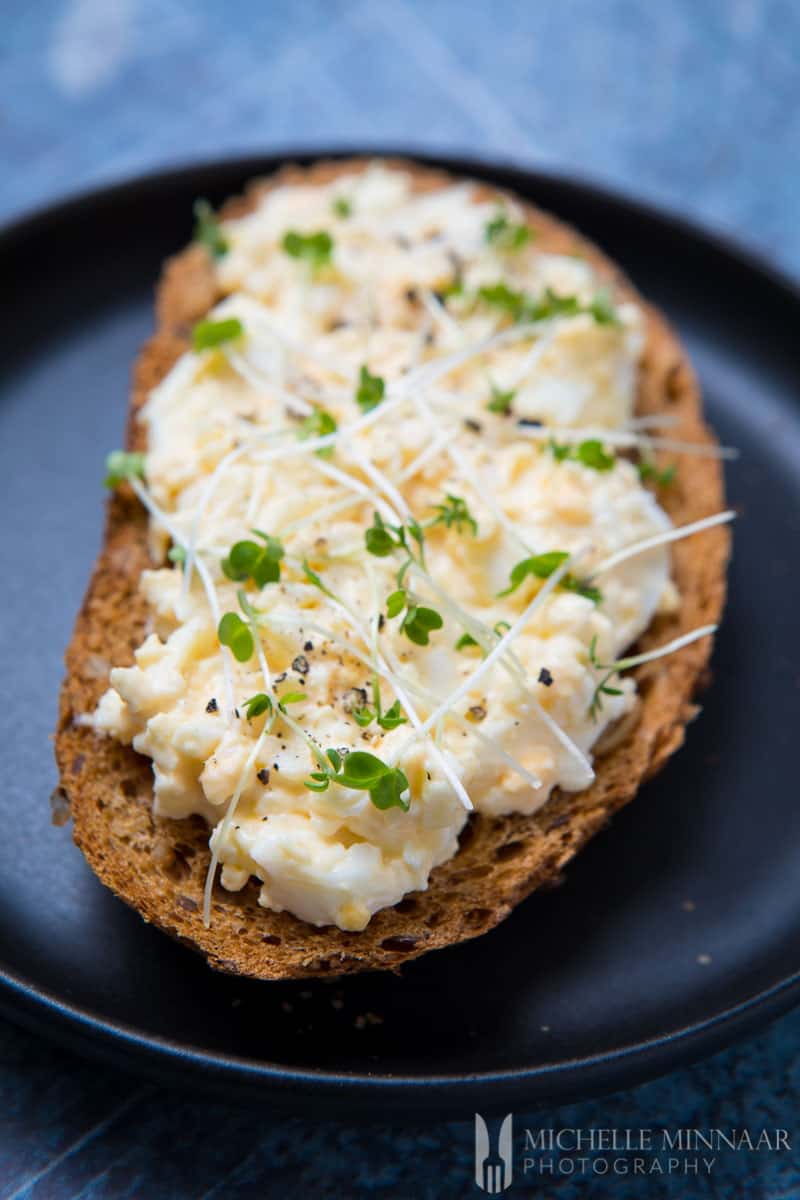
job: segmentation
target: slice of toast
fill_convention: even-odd
[[[288,914],[261,909],[255,880],[235,894],[215,886],[210,929],[202,922],[202,895],[209,861],[208,828],[200,818],[177,821],[152,816],[152,764],[129,748],[98,735],[75,718],[92,710],[107,685],[110,666],[128,664],[143,635],[148,610],[138,590],[139,573],[148,565],[146,513],[126,487],[109,499],[104,542],[67,653],[55,749],[62,787],[70,802],[75,840],[99,878],[147,920],[203,954],[214,969],[270,980],[393,968],[424,953],[487,932],[537,887],[556,880],[567,862],[683,743],[685,726],[696,712],[692,699],[706,676],[712,640],[707,637],[636,671],[640,700],[635,721],[615,730],[596,759],[596,782],[582,793],[556,792],[534,816],[471,817],[461,836],[459,854],[433,871],[428,889],[376,914],[362,933],[313,927]],[[703,420],[698,386],[684,351],[661,315],[645,304],[603,254],[569,227],[529,205],[525,205],[542,250],[583,254],[619,293],[635,298],[645,311],[647,332],[636,405],[640,415],[666,411],[677,421],[670,436],[697,443],[714,443]],[[206,250],[194,244],[167,263],[157,292],[157,331],[136,362],[127,431],[128,449],[146,449],[137,411],[188,344],[190,328],[220,297]],[[718,526],[674,544],[673,573],[682,597],[677,613],[656,619],[637,645],[651,648],[720,617],[724,602],[729,533]],[[723,507],[722,471],[717,458],[683,455],[675,483],[658,497],[676,526],[713,514]],[[224,218],[248,212],[265,188],[301,180],[321,183],[366,166],[361,160],[286,169],[271,180],[257,182],[223,210]],[[443,174],[407,162],[389,164],[412,173],[417,189],[435,189],[453,181]]]

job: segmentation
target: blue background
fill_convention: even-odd
[[[177,161],[286,146],[399,144],[488,155],[585,175],[677,209],[740,238],[795,276],[800,272],[800,227],[797,220],[800,165],[800,5],[790,0],[660,0],[557,0],[454,3],[441,0],[274,2],[267,0],[65,0],[13,5],[5,0],[0,39],[0,218],[10,217],[57,195]],[[459,1197],[473,1194],[471,1126],[433,1122],[423,1129],[306,1122],[175,1093],[82,1061],[0,1022],[0,1200],[34,1197],[281,1197],[298,1188],[313,1196]],[[636,1090],[534,1116],[518,1115],[518,1127],[784,1127],[800,1145],[796,1100],[800,1070],[800,1013],[735,1048]],[[711,1178],[562,1180],[545,1186],[560,1196],[699,1195],[800,1196],[800,1152],[719,1152]],[[510,1195],[533,1192],[518,1178]]]

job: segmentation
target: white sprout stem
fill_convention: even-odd
[[[187,552],[184,567],[183,594],[187,594],[191,581],[191,577],[195,562],[200,523],[221,479],[230,466],[252,450],[254,446],[274,436],[271,432],[256,435],[227,453],[216,466],[209,477],[199,498],[191,524],[187,541]]]
[[[311,415],[314,410],[313,405],[300,396],[289,392],[275,381],[266,377],[248,361],[245,355],[229,350],[227,356],[229,362],[243,379],[258,393],[270,388],[285,402],[291,403],[296,410],[304,415]]]
[[[152,498],[147,490],[136,477],[131,476],[128,480],[133,490],[152,518],[167,531],[175,544],[185,548],[184,540],[168,517]],[[219,625],[221,613],[215,588],[205,564],[198,560],[197,564],[198,574],[204,589],[215,626]],[[226,694],[226,719],[230,724],[235,706],[232,673],[229,658],[229,650],[221,645],[220,652],[222,661],[224,682]]]
[[[380,511],[382,516],[397,524],[401,523],[400,516],[390,504],[361,481],[329,463],[315,457],[312,461],[314,467],[322,474],[334,480],[344,487],[368,500]]]
[[[430,574],[416,562],[412,562],[410,571],[419,575],[429,586],[446,612],[456,620],[478,643],[487,654],[499,640],[499,636],[481,621],[464,609],[444,591]],[[514,665],[512,673],[520,684],[524,681],[524,671],[513,651],[509,650],[506,657]]]
[[[510,384],[510,389],[517,389],[522,382],[537,366],[543,356],[553,343],[557,329],[552,327],[545,335],[541,337],[527,353],[514,375]]]
[[[524,779],[537,790],[542,787],[542,781],[509,754],[493,739],[486,735],[471,722],[454,709],[448,709],[437,724],[437,729],[441,728],[442,722],[446,719],[454,720],[458,725],[467,730]],[[441,708],[445,701],[428,690],[406,683],[409,690],[414,691],[427,703]],[[389,664],[400,676],[400,669],[391,652],[387,650],[385,654]]]
[[[584,773],[584,778],[588,783],[594,779],[594,771],[588,758],[578,745],[566,733],[542,706],[532,691],[525,670],[520,666],[518,674],[516,657],[509,651],[508,655],[501,658],[501,664],[514,678],[536,710],[539,716],[562,747],[578,762]],[[432,424],[432,414],[424,398],[421,394],[415,398],[418,409],[429,423]],[[510,520],[503,514],[502,522],[505,526]],[[521,535],[517,533],[517,539],[521,541]],[[524,539],[521,544],[527,549]],[[490,489],[486,489],[488,495]]]
[[[401,484],[414,477],[429,460],[441,453],[447,443],[447,435],[441,432],[397,475],[397,482]]]
[[[714,634],[719,626],[715,624],[709,624],[698,628],[667,643],[662,646],[650,651],[620,659],[610,664],[600,666],[599,670],[611,670],[619,672],[656,660],[675,652],[688,645],[706,636]]]
[[[680,418],[675,414],[664,413],[664,414],[655,413],[653,414],[647,414],[631,417],[627,423],[628,429],[632,431],[641,430],[646,430],[652,428],[668,428],[673,427],[679,424]]]
[[[470,798],[457,776],[449,765],[433,739],[429,739],[434,758],[466,809],[472,810],[473,806]],[[378,655],[376,662],[388,673],[398,699],[408,714],[410,722],[419,733],[420,737],[427,736],[427,730],[422,732],[422,722],[401,683],[392,677],[386,662]],[[370,638],[358,617],[349,606],[329,593],[325,593],[330,604],[339,612],[358,634],[366,646],[370,648]],[[396,761],[390,765],[396,765]]]
[[[477,468],[470,468],[456,446],[448,443],[447,452],[462,479],[469,484],[502,527],[506,530],[523,550],[529,555],[535,552],[516,524],[494,501],[492,497],[492,488],[488,486]],[[474,474],[474,481],[470,479],[470,473]]]
[[[592,579],[610,570],[629,559],[659,546],[680,540],[695,533],[735,520],[736,514],[734,510],[726,510],[712,516],[653,535],[625,547],[616,552],[591,571]]]
[[[389,684],[397,697],[392,676],[383,670],[376,656],[372,658],[327,627],[316,622],[309,621],[303,616],[290,616],[278,614],[263,614],[264,623],[295,630],[302,624],[302,628],[314,632],[339,647]],[[488,736],[458,712],[450,710],[448,717],[482,743],[487,750],[502,760],[533,787],[537,789],[542,786],[541,780],[504,750],[495,739]],[[429,690],[410,680],[405,676],[391,655],[385,651],[386,660],[407,692],[429,705],[434,706],[441,704],[442,698]]]
[[[659,449],[692,456],[722,459],[737,459],[740,453],[735,448],[718,446],[712,443],[694,442],[656,437],[630,430],[613,430],[602,427],[515,426],[515,435],[531,441],[548,441],[556,439],[571,444],[590,439],[596,439],[613,446],[628,447],[644,447],[655,450]]]
[[[347,509],[366,502],[365,498],[355,494],[350,494],[296,518],[280,527],[279,536],[282,538],[289,534],[294,533],[307,526]]]
[[[534,552],[513,522],[494,501],[492,497],[492,489],[481,482],[478,470],[469,466],[451,440],[448,440],[445,449],[460,479],[469,486],[478,494],[482,502],[502,526],[529,555]],[[435,421],[429,405],[421,390],[414,397],[414,403],[418,411],[433,432],[435,428]]]
[[[426,387],[471,360],[506,344],[541,336],[545,326],[543,322],[538,324],[521,324],[504,329],[453,353],[430,360],[408,374],[390,389],[393,394],[407,394],[419,387]]]
[[[252,334],[254,326],[274,341],[282,348],[295,357],[311,362],[344,380],[351,381],[350,371],[342,370],[341,365],[326,355],[310,350],[307,344],[295,342],[277,329],[269,322],[267,310],[250,296],[243,306],[240,297],[231,297],[227,303],[223,302],[216,310],[219,314],[239,307],[243,308],[245,318],[244,322],[248,333]]]
[[[379,655],[377,660],[387,678],[394,688],[397,697],[407,714],[416,734],[415,741],[421,738],[427,738],[433,757],[464,807],[468,811],[472,811],[474,806],[468,793],[458,776],[450,766],[445,757],[445,753],[438,746],[434,738],[429,737],[429,730],[424,728],[425,723],[420,718],[405,689],[399,679],[391,670],[383,657]],[[390,765],[396,765],[396,760]]]
[[[205,879],[203,905],[203,924],[208,929],[211,924],[211,905],[214,881],[221,854],[222,847],[231,825],[247,778],[258,758],[269,727],[266,721],[240,773],[235,790],[229,802],[223,819],[216,828],[211,858]]]
[[[721,446],[711,443],[694,443],[681,440],[650,436],[645,434],[639,438],[639,444],[650,449],[667,451],[689,456],[714,458],[731,461],[738,459],[740,455],[739,449],[733,447]]]
[[[423,289],[419,294],[428,313],[434,322],[454,336],[463,344],[465,339],[465,332],[462,326],[454,319],[441,302],[429,289]]]
[[[308,456],[310,462],[317,466],[321,460],[312,457],[314,452],[334,447],[339,440],[374,424],[389,412],[403,405],[407,400],[404,395],[392,400],[384,401],[374,409],[331,433],[274,448],[259,456],[257,461],[262,464],[278,459]],[[243,442],[222,458],[208,479],[195,511],[187,544],[187,555],[184,572],[184,589],[188,588],[195,560],[195,552],[200,522],[223,475],[235,461],[254,450],[264,442],[277,436],[275,431],[266,431]]]
[[[513,643],[527,624],[534,611],[558,585],[566,573],[570,562],[569,557],[552,573],[508,631],[485,657],[481,663],[425,721],[421,729],[412,741],[430,730],[443,715],[469,694],[496,662]]]
[[[388,501],[394,505],[397,512],[403,519],[407,519],[411,514],[405,499],[395,486],[382,471],[359,451],[351,446],[350,455],[353,460],[364,472],[377,488],[381,490]]]

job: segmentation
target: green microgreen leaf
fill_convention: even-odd
[[[285,706],[292,704],[299,703],[307,699],[307,694],[300,692],[290,692],[280,697],[278,707],[285,712]]]
[[[548,448],[557,462],[561,462],[569,460],[578,462],[587,467],[602,472],[612,469],[616,463],[616,459],[613,453],[607,452],[600,439],[587,439],[574,446],[570,444],[560,444],[552,439],[548,442]]]
[[[438,524],[444,524],[448,529],[454,526],[460,534],[464,525],[471,529],[473,536],[478,534],[478,524],[470,512],[466,501],[462,498],[446,492],[445,503],[433,506],[438,515],[428,522],[429,526],[434,526]]]
[[[368,706],[365,706],[360,708],[351,710],[351,715],[361,728],[366,728],[376,718],[376,712]]]
[[[234,544],[226,557],[221,560],[221,568],[226,577],[232,581],[241,582],[250,579],[260,588],[280,579],[281,568],[280,564],[285,552],[281,540],[254,528],[253,533],[264,541],[262,545],[250,540],[241,541]]]
[[[554,459],[558,462],[564,461],[570,457],[572,447],[568,444],[560,444],[551,438],[547,445],[553,455]]]
[[[387,767],[380,759],[366,751],[352,751],[344,761],[344,768],[337,780],[349,787],[356,789],[368,788],[387,771]]]
[[[399,589],[403,586],[404,577],[410,566],[415,563],[424,569],[424,530],[414,518],[409,518],[406,525],[387,525],[377,512],[373,513],[373,525],[365,531],[365,545],[368,552],[378,557],[386,557],[397,549],[405,550],[407,557],[396,574]],[[415,555],[408,541],[409,536],[416,544],[418,553]]]
[[[204,199],[198,199],[195,203],[193,209],[195,220],[193,235],[193,240],[205,246],[213,258],[217,259],[225,255],[229,248],[229,243],[223,234],[217,217],[208,201]]]
[[[402,544],[398,535],[392,531],[393,527],[387,526],[377,511],[373,513],[373,525],[365,531],[365,545],[368,552],[378,557],[386,557]]]
[[[249,721],[265,713],[271,713],[273,707],[271,698],[266,694],[262,692],[256,694],[243,702],[246,718]]]
[[[335,595],[324,583],[319,574],[312,570],[307,561],[304,559],[301,566],[302,571],[307,581],[314,586],[324,594],[334,600],[338,599]]]
[[[252,657],[254,650],[254,640],[250,629],[237,613],[227,612],[222,617],[218,626],[218,638],[221,644],[229,647],[237,661],[246,662]]]
[[[429,644],[429,633],[443,627],[443,617],[435,610],[424,606],[410,605],[407,610],[399,629],[414,643],[423,646]]]
[[[591,601],[595,604],[600,604],[603,598],[602,591],[588,581],[579,579],[574,576],[570,573],[566,573],[562,578],[559,585],[561,589],[573,592]]]
[[[410,804],[408,799],[404,798],[404,793],[408,791],[409,785],[407,777],[398,767],[387,770],[369,789],[370,800],[375,807],[381,811],[385,811],[394,807],[398,807],[404,811],[408,811]]]
[[[597,635],[594,635],[588,649],[590,663],[595,670],[605,673],[595,686],[589,708],[589,715],[595,722],[598,714],[603,709],[603,696],[618,696],[623,694],[622,689],[610,686],[609,681],[624,664],[624,660],[609,664],[603,664],[598,660],[596,651],[597,641]]]
[[[456,276],[443,287],[439,290],[438,294],[445,300],[452,297],[458,297],[463,295],[464,289],[463,281],[460,277]]]
[[[106,457],[106,473],[104,481],[106,487],[113,489],[132,478],[144,478],[146,459],[145,453],[115,450]]]
[[[511,415],[513,401],[516,395],[516,389],[504,391],[493,384],[491,388],[491,398],[486,406],[487,410],[493,413],[506,416]]]
[[[339,770],[342,762],[342,755],[336,749],[332,748],[326,752],[326,756],[337,772]]]
[[[596,295],[588,307],[588,310],[598,324],[603,325],[619,325],[619,319],[613,304],[613,299],[607,289],[602,289]]]
[[[548,578],[570,556],[565,551],[551,551],[519,561],[511,570],[509,587],[497,595],[504,596],[511,594],[530,576],[542,579]],[[602,592],[588,581],[579,579],[570,573],[566,573],[561,579],[558,586],[563,590],[572,591],[598,604],[602,601]]]
[[[287,254],[296,259],[307,261],[314,273],[332,261],[333,240],[328,232],[323,231],[307,234],[302,234],[296,231],[287,231],[282,240],[282,248]]]
[[[443,627],[443,619],[437,611],[426,606],[410,602],[407,591],[400,589],[388,596],[386,604],[387,616],[391,619],[397,616],[405,609],[405,613],[399,630],[417,645],[429,645],[429,633]]]
[[[187,553],[186,548],[181,545],[172,545],[169,550],[167,556],[170,561],[176,564],[182,565],[185,564]]]
[[[477,294],[479,300],[501,310],[515,322],[536,322],[564,316],[574,316],[583,313],[590,315],[600,325],[614,325],[620,323],[610,297],[607,292],[599,292],[589,304],[584,304],[575,295],[559,295],[548,287],[540,297],[533,297],[523,292],[510,289],[503,281],[480,287]]]
[[[395,701],[386,712],[378,716],[378,724],[385,730],[391,730],[402,724],[407,723],[407,719],[403,714],[398,700]]]
[[[548,578],[569,556],[567,552],[561,551],[551,551],[538,555],[532,556],[520,561],[511,569],[509,587],[499,593],[499,596],[505,596],[512,593],[530,576],[542,579]]]
[[[327,436],[337,431],[337,422],[331,414],[321,407],[315,407],[314,412],[303,420],[299,426],[298,435],[301,440]],[[334,446],[320,447],[316,452],[320,458],[331,458],[334,452]]]
[[[307,789],[318,792],[322,792],[328,789],[331,781],[331,776],[322,772],[316,771],[311,773],[310,780],[304,780],[304,785]]]
[[[643,460],[636,465],[640,479],[644,482],[653,482],[658,488],[665,488],[671,485],[676,477],[677,467],[674,462],[661,471],[654,462]]]
[[[574,457],[585,466],[601,472],[612,469],[616,462],[614,455],[606,452],[601,441],[597,439],[589,439],[582,441],[578,446]]]
[[[227,342],[237,339],[243,335],[244,329],[242,322],[236,317],[216,321],[211,319],[198,322],[192,329],[192,343],[194,351],[198,353],[204,350],[215,348]]]
[[[356,392],[355,399],[362,412],[366,413],[372,410],[381,403],[385,395],[385,382],[382,377],[371,374],[367,366],[363,364],[360,369],[359,382]]]
[[[479,643],[468,633],[465,632],[457,641],[455,644],[455,649],[460,650],[471,647],[478,647]]]
[[[350,217],[353,211],[352,204],[345,196],[339,196],[334,198],[331,208],[334,214],[341,219],[346,219]]]
[[[352,790],[367,791],[374,806],[384,811],[395,806],[408,811],[410,801],[404,797],[409,787],[407,776],[398,768],[389,766],[376,756],[364,751],[352,751],[343,758],[337,750],[328,750],[327,755],[333,769],[329,771],[314,771],[305,782],[306,787],[314,791],[324,791],[333,782]]]
[[[468,633],[464,633],[455,644],[455,649],[459,650],[472,647],[478,647],[480,644]],[[510,623],[506,621],[500,620],[493,625],[493,630],[497,637],[501,638],[511,627]]]
[[[405,608],[407,600],[407,592],[403,589],[399,589],[391,594],[387,599],[386,604],[387,615],[389,619],[396,617]]]
[[[413,540],[416,542],[421,554],[424,550],[424,533],[422,528],[418,522],[413,518],[409,518],[406,527]],[[403,535],[402,527],[400,531],[402,543],[406,545]]]
[[[506,313],[515,322],[522,320],[525,314],[527,301],[524,293],[512,290],[504,282],[499,282],[493,285],[483,285],[478,290],[478,298],[485,303]]]
[[[375,756],[365,751],[353,751],[345,758],[342,771],[334,777],[334,781],[349,789],[368,791],[372,802],[377,808],[384,810],[394,807],[399,807],[405,811],[409,809],[409,802],[403,798],[403,793],[407,791],[409,786],[406,776],[400,769],[390,767]]]
[[[534,233],[526,224],[511,222],[506,212],[500,211],[485,225],[485,239],[487,243],[504,252],[513,252],[519,250],[529,243]]]

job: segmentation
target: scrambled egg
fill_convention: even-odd
[[[621,304],[613,320],[597,320],[590,310],[601,286],[584,260],[540,252],[534,238],[511,251],[486,238],[499,204],[476,202],[469,184],[415,196],[406,174],[379,166],[324,186],[281,186],[267,193],[253,213],[222,227],[229,249],[215,269],[227,296],[210,317],[240,320],[243,336],[212,349],[186,353],[151,395],[142,414],[148,437],[146,484],[154,504],[150,548],[161,563],[171,538],[196,566],[159,566],[141,576],[153,623],[131,666],[113,668],[94,726],[153,759],[155,813],[177,819],[199,812],[208,822],[223,886],[235,890],[257,876],[262,905],[315,924],[362,930],[375,912],[426,886],[432,868],[455,855],[469,804],[489,815],[538,810],[555,786],[578,791],[591,781],[591,746],[634,702],[634,682],[623,678],[593,714],[598,662],[611,663],[674,598],[667,549],[661,545],[599,575],[600,599],[579,586],[617,550],[669,529],[669,522],[631,463],[620,457],[597,468],[550,443],[548,430],[625,430],[632,416],[643,319],[635,305]],[[409,782],[408,808],[377,809],[367,792],[333,784],[317,792],[304,786],[316,768],[314,750],[365,751],[401,768]],[[401,578],[410,602],[435,609],[443,624],[418,645],[386,611],[405,554],[369,554],[364,535],[377,513],[388,526],[422,526],[424,555]],[[260,587],[225,577],[220,561],[255,528],[282,541],[281,577]],[[500,281],[513,293],[575,297],[575,308],[526,326],[477,296]],[[261,651],[241,662],[219,644],[219,615],[240,610],[240,587],[256,615]],[[554,550],[569,552],[573,588],[555,587],[532,606],[545,581],[531,572],[506,596],[512,569],[520,561]],[[331,261],[315,266],[281,248],[287,231],[331,233]],[[376,676],[384,713],[396,700],[405,722],[389,729],[355,719],[373,701]],[[488,652],[531,605],[530,618],[474,684],[467,686]],[[314,453],[315,435],[308,419],[319,408],[334,420],[338,439]],[[362,365],[385,386],[374,409],[356,401]],[[448,496],[463,499],[471,521],[434,521]],[[246,700],[267,690],[277,704],[249,720]],[[414,728],[441,707],[443,715],[420,737]],[[507,414],[487,407],[496,394],[510,395]],[[501,210],[511,226],[521,215],[505,200]]]

